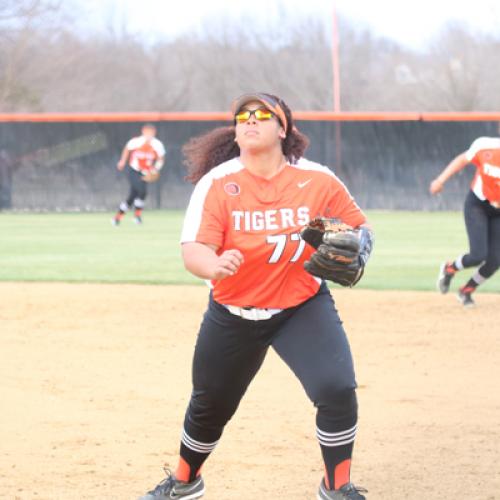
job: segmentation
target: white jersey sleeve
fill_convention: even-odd
[[[127,142],[126,147],[129,151],[132,151],[139,148],[143,143],[144,142],[142,138],[143,137],[134,137]]]
[[[479,151],[487,149],[500,149],[500,139],[491,137],[480,137],[475,140],[466,152],[466,157],[469,162],[472,162],[475,157]]]
[[[159,140],[155,138],[151,141],[151,144],[154,150],[155,150],[159,157],[164,157],[165,155],[165,148],[162,142]]]

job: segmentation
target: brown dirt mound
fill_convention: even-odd
[[[175,467],[182,420],[190,391],[190,364],[196,333],[208,297],[205,287],[128,286],[0,283],[0,373],[2,406],[0,432],[0,497],[11,499],[134,499],[161,479],[164,461]],[[334,294],[351,341],[359,382],[360,426],[354,457],[353,480],[369,489],[368,499],[500,499],[500,391],[497,384],[500,378],[500,296],[477,294],[478,308],[464,311],[453,297],[429,293],[336,290]],[[294,376],[272,351],[204,470],[208,500],[237,500],[272,499],[305,500],[314,499],[322,472],[319,449],[315,440],[314,411]]]

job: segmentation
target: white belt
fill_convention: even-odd
[[[247,320],[251,320],[255,321],[266,320],[277,314],[284,309],[271,309],[247,308],[243,308],[235,306],[229,305],[224,305],[231,314],[235,315]]]

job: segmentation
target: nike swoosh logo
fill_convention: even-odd
[[[170,491],[169,498],[173,500],[183,498],[193,490],[195,490],[199,485],[201,481],[201,478],[198,478],[191,486],[187,485],[185,485],[179,493],[175,491],[175,487]]]
[[[300,188],[303,188],[304,187],[311,182],[312,179],[308,179],[309,180],[302,182],[300,182],[296,185]]]

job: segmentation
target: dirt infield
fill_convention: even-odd
[[[0,378],[1,396],[0,441],[0,499],[133,499],[160,480],[164,461],[175,467],[182,420],[190,389],[190,364],[196,332],[208,297],[205,287],[12,284],[0,283]],[[342,290],[334,293],[347,329],[356,362],[360,404],[360,427],[354,458],[353,479],[369,489],[368,499],[500,499],[500,295],[479,294],[475,310],[462,310],[453,297],[429,293],[381,292]],[[262,499],[313,500],[322,474],[319,449],[315,440],[314,412],[295,377],[272,351],[204,470],[208,500],[249,500]]]

